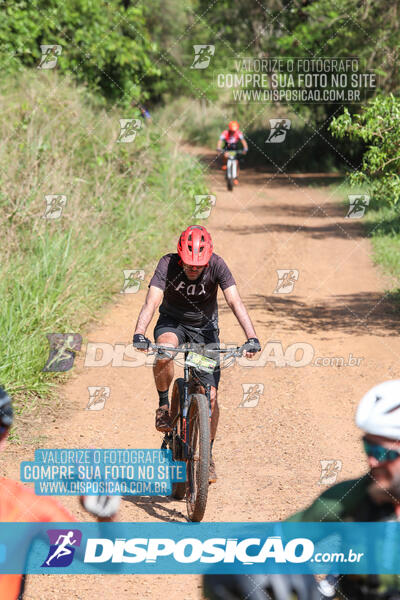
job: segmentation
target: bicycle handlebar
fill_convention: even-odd
[[[216,151],[220,153],[233,152],[234,152],[238,155],[243,155],[247,154],[247,151],[243,150],[235,150],[231,149],[231,150],[224,148],[226,149],[218,149],[217,147]]]
[[[169,353],[184,353],[192,351],[196,351],[201,344],[195,345],[193,347],[189,344],[183,347],[177,347],[165,346],[151,343],[148,349],[154,350],[154,354],[161,352],[172,358]],[[223,358],[237,357],[242,356],[245,349],[246,343],[241,346],[233,348],[214,348],[209,350],[209,352],[214,353],[218,353],[227,355]]]

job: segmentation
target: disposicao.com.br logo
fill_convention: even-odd
[[[240,563],[244,565],[262,564],[269,560],[279,564],[289,563],[296,564],[316,561],[325,563],[352,562],[360,561],[364,553],[357,553],[350,549],[347,555],[343,552],[316,552],[313,541],[307,538],[294,538],[284,544],[280,536],[270,536],[265,539],[259,538],[247,538],[242,540],[230,538],[211,538],[204,540],[193,538],[184,538],[177,541],[170,538],[121,538],[114,540],[103,538],[91,538],[87,542],[84,561],[91,563],[104,563],[110,561],[114,563],[155,563],[160,559],[169,557],[179,564],[202,563],[210,564],[223,563]]]

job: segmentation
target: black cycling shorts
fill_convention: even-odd
[[[184,325],[170,316],[160,314],[159,318],[154,329],[154,334],[155,342],[161,334],[168,332],[173,332],[177,336],[179,346],[185,343],[204,344],[219,344],[219,329],[208,329],[210,330]],[[213,373],[208,373],[195,369],[194,372],[203,385],[209,384],[217,389],[220,378],[220,370],[218,366]]]

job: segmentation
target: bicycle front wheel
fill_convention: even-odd
[[[171,403],[171,410],[170,412],[171,420],[175,420],[176,416],[180,415],[181,408],[183,400],[184,388],[184,382],[183,378],[179,378],[174,381]],[[172,434],[172,453],[174,461],[183,461],[183,452],[181,438],[182,433],[180,429],[181,423],[181,416],[179,416],[179,420]],[[172,494],[173,498],[180,500],[184,498],[186,493],[186,482],[176,482],[172,484]],[[177,430],[179,425],[179,436]]]
[[[232,191],[233,187],[233,176],[232,172],[233,168],[232,161],[231,159],[228,159],[227,163],[226,178],[227,183],[227,187],[229,191]]]
[[[205,512],[208,494],[209,482],[210,446],[210,436],[209,409],[206,396],[202,394],[192,394],[191,399],[188,416],[188,424],[189,434],[188,438],[189,454],[187,465],[187,482],[186,499],[188,516],[190,520],[198,522],[202,520]]]

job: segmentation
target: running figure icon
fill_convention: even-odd
[[[54,558],[59,558],[72,554],[72,550],[66,546],[70,545],[74,545],[77,541],[76,539],[73,539],[75,533],[71,530],[66,534],[62,534],[57,538],[56,543],[57,547],[55,551],[48,559],[45,564],[49,567]]]
[[[298,279],[299,275],[298,270],[292,269],[278,269],[277,272],[278,278],[278,282],[276,287],[273,293],[288,293],[292,292],[295,284]]]

